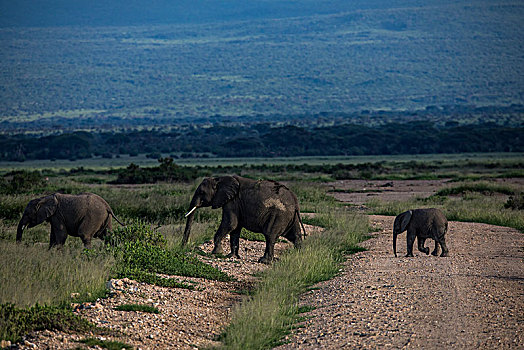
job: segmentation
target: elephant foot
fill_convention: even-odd
[[[448,257],[449,255],[449,253],[447,252],[441,252],[443,253],[439,256],[444,257]]]
[[[221,255],[223,254],[223,250],[220,246],[219,248],[215,247],[212,251],[212,253],[210,254],[217,255]]]
[[[429,247],[428,249],[427,247],[423,249],[423,252],[427,255],[429,255],[429,250],[430,252]]]
[[[261,257],[258,261],[260,263],[262,263],[268,265],[272,263],[273,259],[270,259],[265,256]]]
[[[414,257],[413,253],[409,253],[404,256],[406,257]]]
[[[434,250],[434,252],[433,250],[431,254],[434,256],[438,256],[438,251]]]
[[[231,257],[235,258],[240,259],[240,258],[239,254],[232,253],[228,253],[230,254],[226,255],[226,258],[233,258]]]

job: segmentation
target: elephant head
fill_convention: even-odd
[[[237,179],[232,176],[222,176],[224,177],[205,178],[197,188],[193,196],[189,207],[190,211],[185,215],[187,218],[186,225],[182,242],[182,245],[185,246],[188,240],[195,210],[200,207],[207,207],[211,206],[213,209],[220,208],[233,199],[238,193],[240,185]]]
[[[396,249],[396,245],[397,235],[405,231],[411,219],[412,215],[412,211],[410,210],[400,214],[395,218],[393,232],[393,248],[395,257],[397,257]]]
[[[40,224],[46,220],[50,217],[55,214],[58,204],[58,200],[55,195],[49,195],[49,196],[38,198],[30,201],[25,209],[22,217],[18,224],[16,240],[19,242],[21,241],[23,232],[25,228],[30,228]]]

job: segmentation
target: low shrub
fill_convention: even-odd
[[[74,314],[69,310],[51,306],[44,306],[36,305],[28,309],[24,309],[16,308],[13,304],[8,303],[4,304],[0,304],[0,339],[10,341],[14,343],[20,341],[23,335],[29,332],[46,329],[51,330],[65,331],[84,332],[93,331],[97,328],[84,319]]]
[[[194,257],[187,255],[187,252],[166,248],[166,240],[150,226],[142,221],[137,220],[130,223],[125,227],[121,227],[117,228],[110,239],[117,244],[113,250],[117,259],[117,269],[119,277],[127,277],[132,278],[137,276],[145,278],[152,278],[146,273],[153,274],[167,274],[194,277],[200,277],[208,279],[223,281],[229,281],[230,277],[221,271],[206,264]],[[166,282],[162,280],[153,278],[153,282],[157,281]],[[130,276],[126,275],[130,272]]]

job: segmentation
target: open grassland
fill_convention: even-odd
[[[190,168],[196,174],[192,180],[141,184],[111,184],[121,175],[108,169],[93,170],[78,168],[67,171],[42,170],[37,172],[4,172],[0,189],[0,250],[4,253],[0,268],[0,310],[5,316],[0,325],[2,338],[15,341],[32,329],[43,326],[39,317],[22,316],[28,314],[71,316],[69,304],[103,296],[107,279],[126,277],[147,283],[170,287],[191,289],[195,287],[164,277],[171,274],[202,277],[222,281],[231,278],[222,272],[198,261],[193,248],[212,238],[220,220],[220,211],[204,208],[196,212],[192,235],[187,250],[180,247],[184,218],[192,194],[202,177],[200,170],[214,175],[235,173],[254,178],[282,179],[298,195],[302,213],[314,213],[303,217],[304,222],[323,227],[325,232],[307,238],[301,249],[288,251],[268,270],[260,276],[260,281],[245,300],[234,308],[231,323],[220,337],[224,348],[267,348],[276,345],[299,318],[302,310],[297,304],[298,296],[316,282],[330,278],[336,274],[345,253],[357,249],[356,244],[365,238],[368,228],[366,218],[326,194],[330,188],[323,182],[349,178],[376,179],[393,179],[446,178],[448,183],[429,198],[415,198],[408,201],[368,201],[367,205],[375,213],[396,215],[405,210],[417,207],[438,207],[444,210],[449,220],[474,221],[514,227],[524,232],[522,188],[517,182],[501,183],[503,179],[512,176],[522,177],[521,154],[487,155],[468,155],[433,156],[423,159],[407,157],[347,159],[319,159],[306,164],[307,159],[279,160],[274,163],[233,164],[216,167],[192,164]],[[68,193],[94,192],[105,198],[126,227],[113,222],[114,232],[109,246],[98,240],[90,251],[84,251],[78,238],[70,237],[61,251],[47,249],[50,227],[45,224],[26,230],[22,244],[15,244],[16,225],[28,200],[57,191]],[[243,239],[261,240],[260,236],[243,231]],[[70,330],[83,332],[84,326],[71,322]],[[151,171],[169,171],[169,167],[162,164]],[[57,327],[53,324],[43,327]]]

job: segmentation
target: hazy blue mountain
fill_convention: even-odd
[[[98,119],[97,127],[111,127],[114,120],[130,125],[151,121],[176,122],[221,116],[268,117],[275,115],[304,115],[372,110],[413,110],[431,108],[441,111],[443,106],[505,106],[524,103],[524,2],[520,0],[365,1],[201,0],[104,1],[72,0],[56,1],[0,0],[0,123],[6,130],[15,121],[17,126],[37,120],[71,120],[75,127],[87,129]]]

